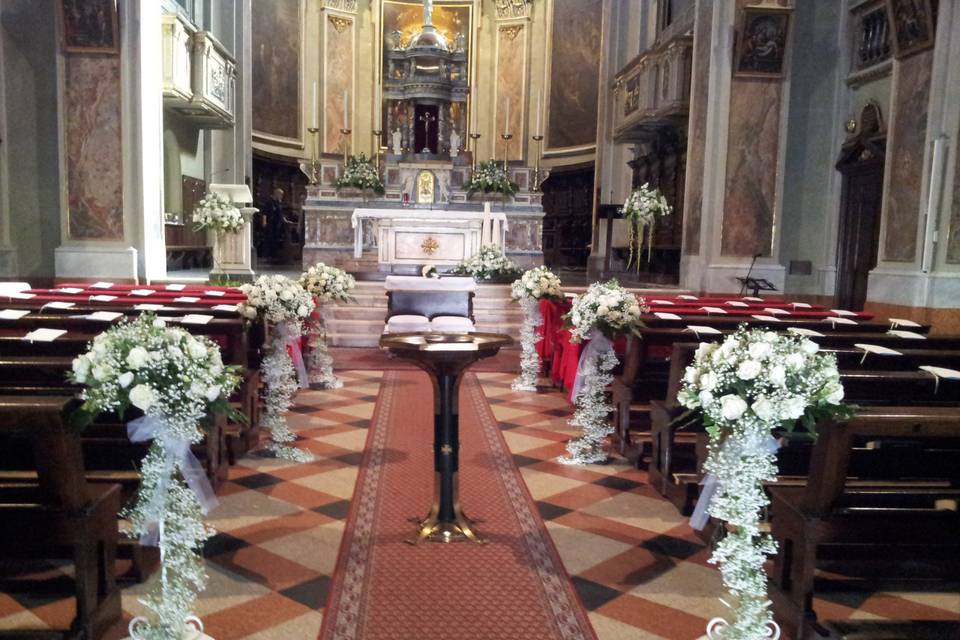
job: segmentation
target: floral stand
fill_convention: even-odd
[[[521,356],[520,361],[521,371],[510,387],[515,391],[537,392],[537,381],[541,367],[541,363],[536,344],[544,338],[536,330],[543,325],[543,318],[539,308],[539,301],[530,297],[519,300],[524,313],[524,317],[520,332],[521,348]]]
[[[316,309],[308,321],[307,330],[308,339],[307,343],[308,351],[306,364],[311,388],[330,389],[337,389],[342,387],[343,383],[335,374],[333,368],[333,358],[328,349],[326,326],[321,305],[318,299]]]

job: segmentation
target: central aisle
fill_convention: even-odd
[[[506,445],[474,374],[467,374],[460,390],[460,429],[462,444],[460,467],[461,499],[467,513],[482,520],[478,531],[490,544],[461,543],[408,545],[405,541],[415,532],[409,517],[426,515],[433,498],[433,423],[432,388],[428,377],[420,371],[392,371],[385,374],[346,531],[321,636],[323,640],[373,640],[411,638],[471,638],[525,640],[588,640],[596,637]]]

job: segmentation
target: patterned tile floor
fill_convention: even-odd
[[[646,484],[646,476],[622,459],[605,466],[570,468],[553,462],[571,433],[566,421],[572,410],[561,393],[545,389],[539,394],[515,394],[509,388],[513,373],[478,373],[492,409],[601,640],[694,640],[702,635],[707,618],[725,613],[716,596],[722,591],[718,572],[706,562],[709,553],[675,509]],[[382,374],[381,370],[340,372],[346,386],[338,391],[301,393],[289,420],[301,439],[299,444],[317,454],[315,463],[295,464],[250,455],[239,462],[220,491],[221,505],[209,518],[219,533],[206,546],[210,584],[196,607],[210,635],[218,640],[314,639],[317,635],[367,432]],[[60,567],[38,567],[33,577],[41,581],[46,593],[20,593],[0,582],[0,629],[66,627],[74,612],[68,594],[71,586]],[[960,597],[955,594],[887,594],[864,597],[844,593],[817,606],[827,618],[877,618],[897,612],[916,618],[960,617]],[[143,611],[136,599],[149,585],[132,585],[123,591],[125,620]],[[125,637],[125,625],[119,625],[107,636],[109,640]]]

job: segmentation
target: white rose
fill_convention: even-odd
[[[293,294],[288,288],[287,290],[283,290],[280,294],[280,298],[285,301],[289,301],[293,298]]]
[[[129,367],[135,370],[139,369],[146,365],[148,358],[148,352],[143,347],[135,347],[127,354],[126,362]]]
[[[737,395],[730,394],[724,396],[719,399],[721,404],[721,413],[723,418],[728,421],[738,420],[748,409],[747,403]]]
[[[755,342],[750,345],[748,350],[751,358],[758,360],[762,359],[772,352],[772,346],[766,342]]]
[[[90,361],[86,355],[81,355],[73,360],[72,365],[72,369],[75,375],[78,377],[78,381],[83,382],[79,379],[81,376],[85,377],[88,375],[90,368]]]
[[[715,351],[718,346],[714,343],[700,343],[700,344],[695,354],[695,358],[699,360],[706,357]]]
[[[776,411],[776,406],[767,397],[760,397],[752,406],[752,410],[759,418],[765,422],[770,422],[775,420],[777,416]]]
[[[826,397],[826,401],[831,404],[838,404],[843,400],[845,393],[843,386],[838,382],[833,382],[828,387],[830,390]]]
[[[696,384],[700,378],[700,374],[699,370],[694,367],[688,367],[685,372],[684,377],[684,381],[690,384]]]
[[[775,332],[771,331],[763,332],[762,338],[764,341],[772,344],[778,342],[778,336]]]
[[[153,321],[153,327],[158,328],[162,328],[166,326],[166,321],[162,318],[157,317]]]
[[[811,340],[806,339],[801,342],[801,347],[804,352],[811,355],[817,353],[819,349],[819,346]]]
[[[130,402],[136,407],[146,412],[157,400],[157,394],[153,388],[146,384],[138,384],[131,389],[129,395]]]
[[[195,339],[188,342],[187,349],[191,357],[198,359],[206,357],[207,353],[206,347],[199,341]]]
[[[785,368],[781,365],[775,365],[770,371],[769,375],[770,381],[779,386],[783,386],[786,381],[786,373]]]
[[[184,356],[183,351],[178,347],[174,345],[170,345],[172,346],[168,346],[166,350],[171,358],[178,359]]]
[[[716,375],[710,372],[708,372],[701,375],[700,380],[700,385],[702,389],[707,390],[713,390],[717,383],[717,379]]]
[[[602,305],[598,306],[597,313],[598,316],[605,316],[609,311],[609,309],[607,305],[601,304]]]
[[[128,371],[121,374],[118,378],[118,382],[122,388],[126,388],[130,385],[134,378],[134,374]]]
[[[738,368],[737,373],[738,378],[745,380],[751,380],[756,378],[760,373],[762,369],[762,365],[758,362],[754,360],[748,360],[741,363]]]
[[[784,403],[783,408],[785,417],[791,419],[799,419],[805,413],[806,405],[802,398],[798,396],[793,396]]]
[[[221,387],[214,385],[209,387],[206,391],[206,397],[209,402],[213,402],[220,396],[221,392]]]
[[[92,370],[92,374],[95,380],[102,381],[106,379],[112,372],[111,367],[104,365],[95,365]]]
[[[641,312],[639,305],[634,304],[629,307],[628,312],[630,315],[635,316],[639,316]]]
[[[704,390],[699,393],[699,399],[702,406],[706,407],[712,403],[714,399],[713,395],[710,391]]]
[[[786,366],[791,370],[798,370],[803,367],[804,361],[804,357],[802,353],[792,352],[786,356],[785,361]]]
[[[257,316],[257,308],[250,306],[244,308],[243,313],[244,316],[250,319],[255,319]]]
[[[189,392],[190,396],[197,398],[205,396],[206,389],[205,385],[198,381],[193,381],[190,386]]]

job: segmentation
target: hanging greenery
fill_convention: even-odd
[[[637,271],[640,271],[640,258],[644,244],[644,231],[646,235],[647,263],[651,260],[654,230],[657,218],[672,214],[672,210],[665,198],[658,190],[645,183],[630,194],[621,209],[621,213],[628,222],[630,255],[628,261],[628,268],[635,262]]]

